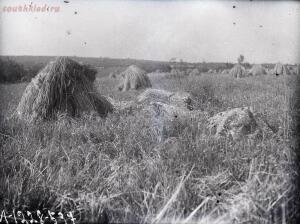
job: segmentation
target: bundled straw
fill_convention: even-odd
[[[277,75],[275,76],[282,75],[290,75],[290,73],[286,65],[280,64],[282,63],[277,63],[274,68],[273,70],[273,74]]]
[[[247,76],[246,75],[246,69],[240,64],[236,64],[230,71],[230,75],[235,78],[239,78]]]
[[[118,87],[119,90],[122,91],[127,91],[130,89],[136,89],[152,87],[151,81],[150,80],[145,71],[138,67],[134,65],[131,65],[121,74],[123,78],[122,81]]]
[[[58,57],[54,61],[49,63],[31,82],[26,88],[17,109],[17,113],[20,118],[30,121],[54,118],[57,113],[66,113],[72,116],[76,116],[81,114],[84,112],[96,111],[102,117],[106,116],[108,112],[111,112],[113,107],[106,99],[98,94],[94,90],[92,82],[95,78],[96,71],[85,65],[80,64],[66,57]]]
[[[255,76],[266,75],[267,73],[263,66],[259,64],[255,64],[250,70],[248,74],[249,75]]]

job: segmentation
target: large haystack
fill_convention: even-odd
[[[119,90],[122,91],[127,91],[131,89],[136,89],[152,87],[152,86],[151,82],[149,78],[144,70],[140,68],[135,65],[130,65],[122,74],[123,78],[122,81],[118,87]]]
[[[277,76],[282,75],[289,75],[290,73],[286,65],[280,64],[282,63],[277,63],[274,68],[273,70],[273,74]]]
[[[29,83],[24,92],[20,102],[17,108],[17,114],[19,118],[29,121],[42,120],[53,118],[59,113],[66,113],[72,116],[77,116],[85,112],[95,111],[101,116],[105,116],[114,109],[112,106],[105,98],[101,96],[94,90],[92,82],[94,78],[95,71],[90,69],[89,67],[76,62],[66,57],[58,57],[52,62],[48,63],[44,69],[38,73],[38,75]]]
[[[248,75],[255,76],[257,76],[266,75],[267,73],[265,69],[262,65],[258,64],[254,64],[256,65],[253,65],[251,69],[249,70]]]
[[[230,75],[235,78],[239,78],[247,76],[246,75],[246,69],[240,64],[236,64],[230,71]]]

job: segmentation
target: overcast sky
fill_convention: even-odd
[[[253,1],[165,1],[121,1],[69,0],[69,4],[59,0],[37,1],[32,0],[33,4],[39,5],[60,6],[60,11],[56,13],[3,12],[3,7],[28,4],[32,1],[0,0],[0,55],[59,55],[124,58],[167,60],[174,57],[193,62],[209,61],[220,62],[235,62],[239,54],[243,54],[247,62],[254,63],[272,62],[295,63],[300,63],[300,3],[296,1],[261,2]]]

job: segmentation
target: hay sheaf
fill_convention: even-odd
[[[119,84],[118,89],[121,91],[127,91],[131,89],[136,89],[152,87],[151,81],[144,70],[140,68],[135,65],[131,65],[121,74],[123,78],[121,83]]]
[[[274,68],[273,70],[273,74],[277,75],[275,76],[282,75],[290,75],[290,73],[286,65],[280,64],[282,63],[277,63]]]
[[[264,75],[268,74],[267,73],[263,66],[259,64],[255,64],[257,65],[253,65],[253,66],[248,73],[248,75],[257,76]]]
[[[230,75],[235,78],[239,78],[246,77],[246,69],[241,65],[240,64],[236,64],[230,71]]]
[[[88,66],[80,64],[69,58],[65,57],[57,57],[54,61],[49,63],[28,85],[25,90],[16,111],[19,118],[30,121],[39,120],[43,120],[53,118],[59,113],[66,113],[72,116],[76,116],[86,112],[94,111],[103,117],[113,110],[112,105],[103,97],[98,94],[94,89],[92,81],[95,79],[95,70],[89,68]]]

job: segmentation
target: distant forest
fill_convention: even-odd
[[[129,66],[133,64],[137,65],[143,69],[147,72],[169,72],[173,68],[180,70],[184,70],[190,68],[198,68],[200,72],[206,72],[211,69],[218,71],[226,69],[229,69],[233,67],[233,63],[216,63],[212,62],[190,63],[181,61],[181,62],[154,61],[148,60],[124,59],[103,58],[81,57],[75,57],[70,57],[79,62],[85,63],[90,65],[96,68],[98,72],[98,76],[107,76],[112,71],[116,72],[120,72],[124,70]],[[31,80],[47,63],[55,58],[54,56],[0,56],[0,82],[4,83],[11,82],[27,82]],[[275,64],[264,64],[262,65],[270,69]],[[244,63],[245,67],[251,67],[250,63]]]

